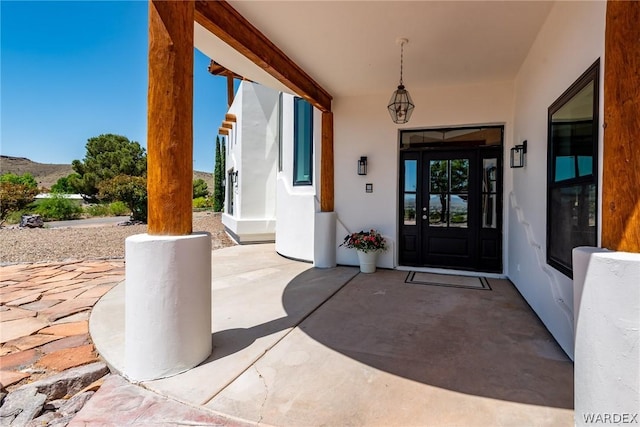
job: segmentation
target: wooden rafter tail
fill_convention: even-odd
[[[221,135],[227,135],[228,137],[229,133],[229,129],[220,127],[218,133]]]
[[[225,121],[228,122],[232,123],[236,123],[237,120],[235,115],[233,114],[228,113],[226,114],[225,115]]]
[[[222,124],[221,128],[232,129],[233,127],[233,123],[225,121],[223,121]]]

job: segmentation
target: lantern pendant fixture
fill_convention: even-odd
[[[396,91],[394,91],[387,107],[394,123],[399,124],[403,124],[408,122],[415,106],[409,93],[403,84],[403,52],[404,44],[408,43],[408,39],[404,38],[398,38],[397,43],[401,45],[400,78],[399,84]]]

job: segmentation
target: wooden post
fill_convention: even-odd
[[[334,211],[334,161],[333,138],[333,112],[323,112],[321,128],[322,135],[321,140],[321,180],[320,191],[321,199],[320,203],[322,212],[330,212]]]
[[[149,50],[148,129],[147,133],[148,163],[148,233],[152,235],[189,235],[192,231],[193,127],[193,101],[194,3],[190,1],[168,1],[150,0],[149,5]]]
[[[608,1],[606,15],[604,89],[604,134],[602,240],[602,246],[613,250],[640,253],[640,24],[640,2],[628,1]]]

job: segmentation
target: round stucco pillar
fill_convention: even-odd
[[[608,251],[596,248],[578,247],[573,250],[574,284],[575,340],[574,386],[575,392],[575,426],[612,423],[617,425],[637,423],[640,405],[640,332],[638,328],[640,321],[640,288],[637,281],[640,276],[640,254]]]
[[[160,236],[144,234],[131,236],[126,239],[125,332],[125,354],[124,375],[134,381],[152,380],[174,375],[195,367],[209,356],[212,350],[211,303],[211,237],[209,233],[196,233],[185,236]]]
[[[314,237],[314,267],[321,268],[332,268],[336,266],[336,230],[337,216],[335,212],[316,212],[315,216]]]

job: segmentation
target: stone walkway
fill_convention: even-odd
[[[102,261],[71,261],[47,263],[21,264],[0,267],[0,389],[3,394],[19,389],[22,385],[45,379],[79,366],[91,364],[99,359],[89,335],[88,322],[90,311],[99,298],[124,279],[124,260],[106,260]]]

